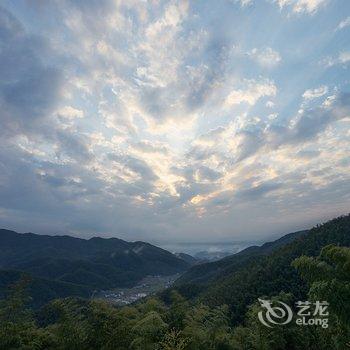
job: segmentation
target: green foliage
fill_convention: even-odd
[[[180,329],[184,328],[184,321],[188,312],[190,306],[189,302],[176,291],[172,289],[170,296],[170,305],[168,311],[167,309],[166,318],[167,322],[171,328]]]
[[[347,243],[349,232],[349,217],[344,217],[314,229],[309,237],[300,237],[298,241],[279,248],[271,254],[246,258],[240,267],[236,264],[232,271],[211,285],[205,295],[196,300],[188,299],[172,288],[166,292],[165,302],[157,297],[152,297],[136,304],[119,308],[104,302],[73,297],[53,300],[34,314],[32,310],[26,306],[30,301],[26,291],[31,288],[32,284],[25,275],[12,285],[0,301],[0,350],[187,350],[344,350],[350,347],[345,344],[350,341],[350,248],[328,245],[321,250],[320,243],[329,242],[331,239]],[[329,328],[313,326],[299,326],[294,320],[286,325],[268,328],[259,321],[258,314],[263,310],[257,300],[259,297],[283,302],[292,306],[296,300],[329,301]],[[7,279],[13,278],[13,274],[4,274]]]
[[[155,349],[157,345],[163,338],[169,326],[164,322],[158,312],[152,311],[145,315],[142,319],[138,321],[132,329],[134,335],[134,339],[131,344],[131,348],[137,350],[150,350]]]
[[[185,321],[185,326],[183,333],[189,340],[188,349],[195,350],[229,349],[229,343],[231,334],[231,330],[229,325],[228,310],[226,306],[217,307],[212,309],[204,305],[200,305],[192,308],[192,309],[187,315]]]
[[[156,298],[148,298],[142,303],[137,306],[137,307],[141,314],[146,314],[153,311],[158,313],[162,313],[163,314],[165,310],[165,306],[163,302],[160,300]]]
[[[233,349],[262,350],[289,350],[320,349],[324,350],[329,349],[330,342],[323,343],[328,339],[329,332],[324,329],[320,331],[316,328],[301,327],[297,325],[293,319],[289,324],[276,326],[269,328],[262,324],[259,320],[258,313],[265,310],[257,302],[249,306],[245,319],[244,326],[235,327],[232,342]],[[294,296],[286,293],[282,293],[271,298],[272,302],[282,301],[289,305],[293,305]]]
[[[177,331],[176,329],[173,329],[166,333],[163,339],[159,344],[160,345],[160,349],[165,350],[182,350],[186,349],[188,343],[188,339],[183,337],[181,331]]]
[[[26,287],[30,282],[26,277],[22,278],[16,283],[10,286],[7,298],[0,301],[0,349],[3,350],[17,349],[24,350],[35,350],[46,349],[47,346],[54,344],[54,340],[51,334],[42,329],[38,329],[35,324],[31,311],[25,307],[25,303],[29,301],[29,299],[26,294]]]
[[[234,329],[233,335],[231,343],[233,349],[238,350],[324,350],[333,349],[332,333],[329,329],[325,329],[320,327],[298,326],[293,320],[288,324],[283,326],[281,325],[269,328],[260,323],[258,317],[258,313],[263,310],[257,302],[250,306],[246,315],[244,325],[239,326]],[[272,300],[283,301],[291,305],[293,296],[283,293],[270,299]]]
[[[50,236],[38,235],[30,233],[22,234],[7,230],[0,230],[0,289],[0,296],[8,284],[18,279],[19,275],[25,272],[32,276],[32,281],[28,291],[33,298],[32,306],[36,307],[41,306],[53,299],[71,296],[89,297],[95,289],[109,289],[117,287],[131,287],[148,275],[169,275],[182,272],[188,268],[190,264],[165,250],[144,242],[128,242],[114,238],[110,239],[94,238],[88,240],[65,236]]]
[[[307,282],[310,287],[309,294],[309,299],[314,300],[327,301],[329,304],[329,308],[332,337],[335,341],[334,348],[338,349],[343,347],[346,341],[350,340],[350,248],[346,247],[340,247],[333,245],[328,245],[322,249],[320,254],[317,258],[312,257],[302,256],[293,261],[293,265]]]
[[[229,306],[230,316],[232,322],[237,325],[243,322],[244,317],[247,306],[255,302],[260,295],[271,297],[282,292],[292,293],[297,300],[306,300],[308,288],[305,282],[291,265],[292,261],[302,255],[318,256],[323,246],[334,243],[345,246],[350,246],[350,214],[330,221],[322,225],[317,226],[307,232],[297,236],[294,240],[288,239],[271,243],[262,250],[255,247],[249,248],[243,252],[224,259],[218,262],[200,265],[190,269],[175,287],[179,291],[185,290],[188,297],[194,297],[195,301],[201,302],[213,307],[225,304]],[[191,288],[197,281],[201,282],[201,290]],[[204,286],[200,275],[206,276],[207,281]]]

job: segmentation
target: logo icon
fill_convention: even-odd
[[[258,317],[261,323],[267,327],[271,328],[275,325],[283,325],[287,324],[291,321],[293,316],[293,312],[291,308],[286,304],[280,301],[276,302],[280,305],[276,306],[272,306],[272,301],[262,299],[258,299],[261,305],[266,310],[258,312]]]

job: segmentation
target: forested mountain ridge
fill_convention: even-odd
[[[61,297],[69,295],[79,295],[84,296],[88,295],[88,291],[117,287],[132,286],[147,275],[169,275],[182,272],[191,265],[170,252],[144,242],[128,242],[115,238],[105,239],[101,238],[81,239],[68,236],[54,236],[38,235],[31,233],[22,234],[7,230],[0,230],[0,260],[1,278],[5,276],[16,276],[18,271],[26,272],[32,276],[33,290],[38,291],[37,286],[41,285],[47,296]]]
[[[38,311],[26,308],[28,284],[25,277],[19,278],[8,290],[5,298],[0,297],[0,349],[71,350],[213,350],[345,350],[349,348],[350,330],[350,280],[349,215],[316,227],[267,255],[261,254],[243,264],[230,275],[207,284],[208,290],[191,299],[184,297],[173,288],[167,291],[167,300],[151,297],[125,307],[118,307],[97,299],[68,298],[53,300]],[[282,301],[288,305],[294,318],[279,317],[273,325],[269,327],[262,323],[260,316],[268,311],[257,300],[267,296],[274,306]],[[308,301],[309,305],[317,305],[317,301],[327,301],[326,314],[314,313],[305,321],[315,321],[315,314],[323,324],[312,323],[300,324],[301,317],[295,304],[296,300]],[[329,245],[330,240],[337,243]],[[247,251],[257,251],[253,248]]]
[[[90,298],[92,293],[91,288],[85,285],[81,285],[57,280],[52,280],[36,277],[25,272],[13,270],[4,270],[0,269],[0,299],[5,297],[9,287],[21,279],[25,279],[28,281],[27,292],[30,297],[30,301],[29,305],[35,309],[53,300],[58,298],[75,297]]]
[[[303,255],[317,256],[323,247],[330,244],[348,247],[350,246],[350,214],[331,220],[324,224],[316,226],[289,243],[273,251],[269,255],[259,254],[253,254],[245,256],[238,262],[235,256],[225,259],[225,269],[217,270],[214,276],[199,286],[195,278],[192,283],[186,276],[198,267],[193,267],[177,284],[175,288],[186,297],[198,300],[212,307],[225,304],[229,306],[232,319],[237,322],[241,321],[248,305],[256,301],[259,296],[265,296],[269,297],[283,292],[290,293],[297,299],[301,300],[306,297],[307,287],[291,265],[293,260]],[[205,266],[210,267],[212,262]]]
[[[287,234],[274,241],[265,243],[261,246],[251,246],[237,253],[214,262],[209,262],[195,266],[190,269],[178,279],[177,283],[178,285],[187,283],[206,284],[220,275],[228,275],[233,269],[238,268],[246,263],[247,260],[252,259],[261,255],[266,255],[298,238],[307,233],[307,230],[303,230]]]
[[[140,261],[142,260],[143,265],[149,261],[153,261],[159,263],[155,267],[161,271],[162,268],[167,269],[182,270],[188,267],[184,261],[178,258],[173,254],[163,249],[141,241],[129,242],[115,238],[108,239],[96,237],[87,240],[68,236],[57,236],[39,235],[31,233],[26,233],[22,234],[7,230],[0,230],[0,266],[15,266],[24,262],[40,258],[54,258],[76,260],[83,260],[85,259],[101,263],[105,262],[111,259],[117,260],[120,265],[132,263],[132,266],[138,266]]]
[[[5,299],[0,298],[0,349],[57,350],[69,349],[84,350],[260,350],[345,350],[349,348],[350,326],[350,248],[330,245],[323,247],[318,257],[302,256],[292,261],[293,266],[308,286],[307,300],[313,305],[321,299],[329,302],[327,314],[322,316],[322,326],[310,323],[306,326],[301,326],[295,310],[294,317],[269,327],[261,323],[260,315],[267,312],[256,300],[246,308],[242,321],[237,324],[230,316],[228,305],[211,307],[202,303],[187,300],[173,290],[170,294],[169,302],[165,304],[160,300],[154,297],[126,307],[116,307],[101,300],[89,300],[78,298],[68,298],[55,300],[36,311],[26,308],[26,279],[20,279],[9,288]],[[273,304],[282,301],[293,307],[293,295],[289,293],[280,293],[271,297]]]

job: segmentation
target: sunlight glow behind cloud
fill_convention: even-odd
[[[44,2],[19,2],[5,1],[0,9],[1,75],[0,89],[2,144],[0,152],[0,220],[3,227],[51,233],[60,233],[116,235],[122,238],[161,241],[245,240],[296,229],[347,211],[349,202],[349,149],[350,97],[348,73],[350,59],[345,9],[350,10],[350,2],[317,0],[237,1],[228,0],[195,2],[183,0],[157,1],[101,1],[55,0]]]

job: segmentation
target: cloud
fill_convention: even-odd
[[[303,98],[306,100],[311,100],[324,96],[328,91],[328,87],[326,86],[320,86],[319,88],[311,89],[306,90],[303,94]]]
[[[318,157],[320,155],[320,151],[316,150],[301,150],[297,153],[297,157],[299,157],[305,159],[312,159]]]
[[[35,129],[35,125],[37,125],[53,111],[57,104],[58,99],[60,95],[63,82],[63,72],[58,68],[49,64],[43,59],[43,55],[52,53],[49,43],[45,39],[41,37],[28,34],[20,23],[13,15],[3,8],[0,7],[0,39],[2,43],[2,47],[0,55],[0,69],[2,78],[0,85],[1,126],[5,133],[16,133]]]
[[[306,13],[313,14],[317,12],[321,7],[326,5],[328,1],[329,0],[275,0],[281,8],[288,7],[292,7],[293,12],[298,13]]]
[[[251,130],[248,128],[237,131],[233,136],[235,140],[233,148],[236,155],[235,161],[240,162],[251,156],[256,155],[259,151],[264,152],[275,150],[281,147],[300,144],[310,141],[326,130],[329,125],[338,121],[346,119],[350,116],[350,94],[343,93],[336,96],[329,97],[320,105],[299,111],[297,115],[291,119],[288,126],[276,125],[272,124],[268,125],[260,124]]]
[[[206,182],[206,181],[210,182],[218,180],[222,175],[220,172],[214,170],[209,168],[209,167],[202,166],[198,168],[195,173],[195,178],[197,182],[202,182],[202,181]]]
[[[263,146],[263,140],[262,135],[259,131],[255,131],[243,130],[237,133],[237,137],[238,141],[236,147],[236,151],[235,149],[237,156],[236,161],[239,162],[252,155],[262,146]]]
[[[280,11],[262,6],[258,16],[253,1],[239,1],[240,10],[229,1],[210,4],[208,12],[208,2],[170,1],[102,1],[33,2],[8,6],[0,11],[1,73],[0,91],[2,144],[0,152],[0,222],[2,226],[45,233],[72,233],[83,236],[92,234],[113,235],[128,239],[159,240],[186,240],[190,232],[193,240],[232,239],[270,234],[272,227],[284,232],[317,219],[333,207],[335,213],[344,207],[348,176],[348,129],[349,101],[344,89],[347,74],[325,74],[321,65],[308,66],[310,41],[316,44],[312,59],[318,61],[320,52],[327,54],[329,46],[324,28],[334,25],[332,13],[322,29],[297,18],[286,22]],[[317,12],[324,4],[298,1],[279,1],[282,7],[294,12],[314,14],[313,20],[318,21]],[[348,47],[344,44],[340,55],[332,56],[334,71],[346,68]],[[334,96],[328,96],[327,86],[337,86]]]
[[[65,106],[58,111],[58,115],[62,118],[65,118],[69,120],[73,120],[77,118],[83,118],[84,114],[83,111],[72,107],[73,106]]]
[[[90,151],[88,145],[88,141],[87,137],[83,135],[77,134],[73,131],[68,133],[68,130],[57,130],[53,136],[55,144],[55,150],[56,156],[63,159],[65,155],[71,158],[72,161],[83,162],[84,164],[94,158]]]
[[[240,190],[236,192],[235,196],[239,199],[244,200],[255,200],[259,199],[268,194],[271,192],[275,191],[282,187],[282,184],[278,183],[275,183],[271,181],[272,182],[267,182],[251,187],[247,189],[240,189]]]
[[[241,6],[244,7],[249,5],[253,3],[253,0],[234,0],[235,2],[240,3]]]
[[[321,61],[321,63],[327,67],[330,67],[343,64],[344,65],[348,64],[349,61],[350,63],[350,51],[343,51],[339,53],[337,57],[329,57]]]
[[[229,108],[234,105],[240,104],[241,103],[245,103],[249,105],[254,105],[260,98],[264,97],[275,96],[277,92],[277,89],[273,82],[268,80],[259,82],[254,80],[246,80],[244,82],[245,88],[242,89],[232,90],[226,98],[225,103],[225,107]]]
[[[350,60],[350,52],[345,51],[340,53],[338,59],[339,59],[339,63],[348,63]]]
[[[336,31],[342,30],[343,29],[349,26],[350,26],[350,16],[346,18],[339,23],[336,29]]]
[[[337,96],[333,96],[326,99],[324,103],[319,107],[307,109],[300,112],[292,121],[289,131],[289,139],[295,141],[305,140],[314,137],[328,126],[332,122],[349,117],[350,113],[350,94],[346,93],[342,93]]]
[[[131,146],[133,149],[142,154],[162,154],[166,155],[170,152],[169,151],[168,147],[164,144],[159,142],[152,142],[148,140],[144,140],[133,144]]]
[[[259,49],[255,48],[248,52],[248,56],[250,57],[260,65],[263,67],[267,68],[271,68],[275,66],[281,62],[281,58],[280,54],[276,51],[269,47],[263,49]]]

